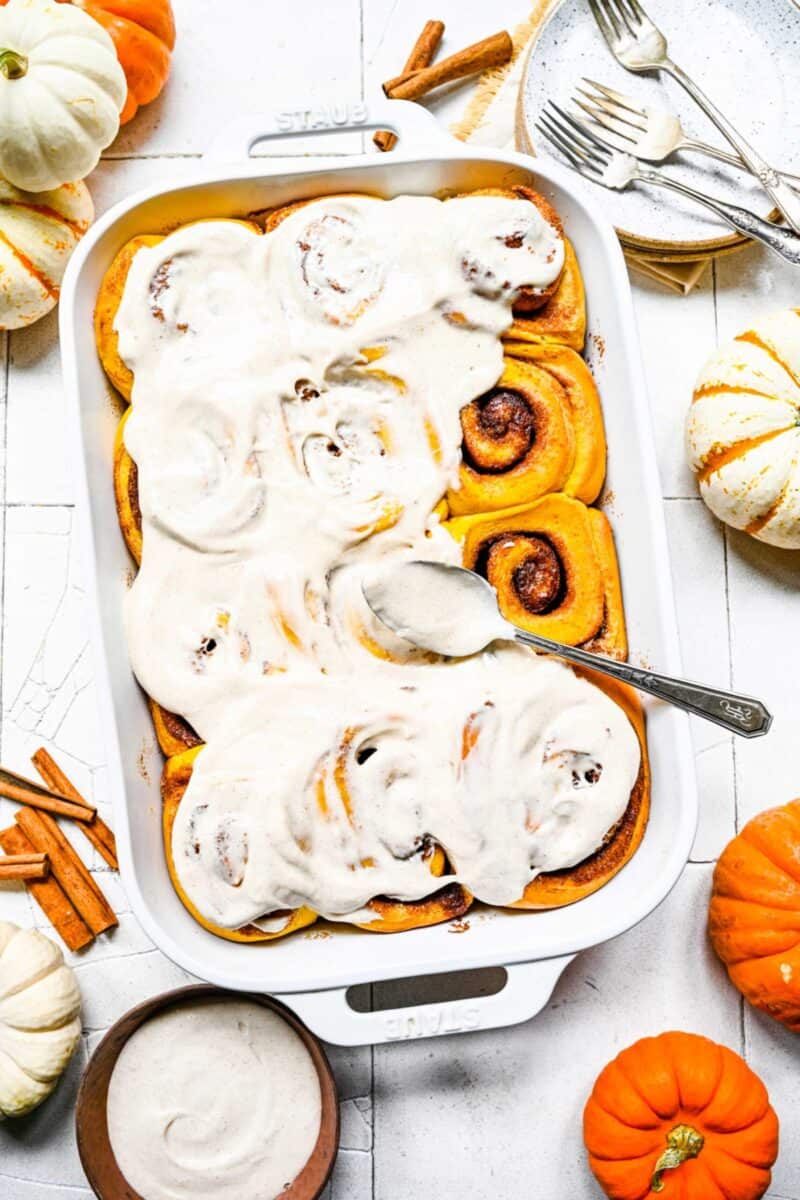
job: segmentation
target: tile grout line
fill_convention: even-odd
[[[733,688],[734,677],[733,626],[731,616],[731,604],[729,566],[729,540],[727,527],[722,525],[724,580],[728,649],[729,686]],[[736,738],[731,739],[731,748],[734,814],[734,832],[739,833],[739,803],[737,769]],[[715,344],[719,346],[719,314],[717,260],[711,260]]]
[[[105,153],[101,155],[100,162],[113,162],[168,159],[202,159],[204,152],[198,151],[194,152],[190,151],[183,152],[179,151],[164,151],[149,154],[125,153]]]
[[[733,637],[731,615],[729,565],[729,542],[727,526],[722,525],[725,600],[728,648],[729,688],[733,686]],[[735,736],[731,741],[732,774],[734,809],[734,829],[737,834],[739,830],[739,806],[737,768],[736,741]],[[712,259],[712,286],[715,344],[719,346],[719,323],[717,261]],[[746,1024],[745,1002],[743,996],[738,997],[739,1012],[739,1028],[740,1052],[743,1058],[747,1061],[748,1047]]]
[[[729,576],[729,543],[727,526],[722,528],[725,599],[728,646],[729,689],[733,689],[734,682],[733,636],[732,629]],[[734,830],[737,834],[740,829],[736,742],[735,736],[731,741],[731,751],[733,771]]]
[[[74,501],[67,502],[53,501],[48,501],[42,502],[29,500],[27,501],[5,501],[4,505],[6,509],[55,509],[74,510],[76,506]]]

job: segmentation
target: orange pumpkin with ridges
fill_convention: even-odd
[[[141,105],[149,103],[159,95],[169,76],[172,52],[175,42],[175,24],[170,0],[61,0],[82,9],[106,29],[113,42],[128,85],[128,95],[120,117],[121,125],[131,120]]]
[[[731,981],[753,1006],[800,1034],[800,799],[767,811],[753,818],[725,848],[715,868],[709,914],[709,934],[715,950],[726,966]]]
[[[672,1032],[640,1040],[622,1052],[599,1074],[584,1112],[584,1139],[592,1172],[610,1200],[644,1200],[652,1194],[667,1200],[760,1200],[770,1185],[772,1166],[778,1153],[778,1122],[763,1083],[738,1054],[700,1035]]]

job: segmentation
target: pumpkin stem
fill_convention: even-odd
[[[703,1148],[704,1144],[704,1137],[689,1125],[677,1125],[667,1136],[667,1148],[657,1161],[651,1184],[651,1191],[656,1192],[663,1191],[664,1185],[662,1175],[665,1170],[676,1168],[689,1159],[697,1157]]]
[[[23,77],[27,74],[28,68],[28,60],[26,56],[10,49],[4,49],[0,51],[0,72],[4,75],[6,79],[15,80]]]

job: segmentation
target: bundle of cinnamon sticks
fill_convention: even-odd
[[[511,59],[513,52],[512,38],[505,30],[486,38],[434,64],[434,59],[445,30],[442,21],[432,20],[427,22],[412,49],[401,74],[383,83],[384,94],[391,99],[418,100],[436,88],[465,77],[504,65]],[[391,150],[397,142],[396,135],[388,131],[379,131],[374,136],[374,143],[383,151]]]
[[[115,839],[112,832],[78,791],[48,752],[42,747],[33,756],[32,761],[46,788],[6,770],[0,770],[0,794],[22,805],[15,815],[15,825],[0,831],[0,845],[6,856],[0,859],[0,879],[21,879],[70,950],[78,950],[90,944],[96,936],[116,926],[118,920],[97,882],[55,820],[56,816],[71,819],[111,867],[118,870]]]

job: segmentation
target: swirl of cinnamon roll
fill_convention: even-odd
[[[533,443],[535,435],[534,415],[528,402],[521,392],[499,386],[461,410],[461,421],[464,438],[464,454],[468,461],[483,471],[505,471],[515,466],[525,458]]]
[[[231,549],[262,515],[266,502],[267,490],[252,435],[246,426],[231,417],[221,396],[217,402],[194,400],[179,405],[159,445],[153,445],[146,425],[140,429],[139,409],[132,409],[125,426],[125,445],[137,466],[139,504],[143,516],[176,540],[200,551]]]
[[[441,920],[441,898],[426,916],[422,902],[437,891],[436,878],[442,875],[445,861],[425,827],[420,801],[421,769],[430,783],[444,791],[448,786],[448,764],[443,760],[421,764],[415,750],[420,732],[409,717],[393,716],[340,726],[333,711],[322,708],[316,721],[311,715],[274,712],[269,727],[246,730],[223,750],[210,744],[203,750],[177,812],[172,833],[172,852],[181,885],[191,902],[221,928],[235,928],[278,909],[304,907],[331,917],[374,926],[382,921],[379,896],[384,893],[395,903],[415,902],[415,924]],[[228,785],[224,762],[236,761],[236,782]],[[282,764],[280,771],[264,771],[265,761]],[[333,689],[337,711],[342,706],[341,690]],[[338,726],[334,745],[330,736]]]
[[[529,188],[518,186],[511,189],[485,189],[447,202],[457,209],[463,232],[460,240],[462,273],[478,294],[491,298],[507,295],[513,297],[515,307],[521,310],[534,309],[547,303],[555,292],[564,266],[565,252],[563,230],[559,217],[543,197]],[[505,197],[509,200],[500,216],[490,225],[481,219],[481,197],[489,195]]]
[[[463,438],[459,486],[448,493],[448,504],[452,514],[466,514],[514,507],[560,491],[589,503],[596,499],[605,475],[605,441],[599,397],[590,372],[581,359],[569,349],[521,344],[510,347],[518,357],[505,356],[503,372],[495,387],[463,408],[460,415]]]
[[[313,487],[330,498],[330,506],[321,518],[325,528],[330,528],[344,545],[352,544],[393,526],[402,514],[403,504],[393,463],[387,454],[385,428],[366,414],[351,410],[342,412],[328,432],[310,432],[302,439],[301,448],[303,470]]]
[[[297,234],[296,243],[300,274],[310,299],[328,321],[335,325],[351,325],[359,318],[380,293],[384,280],[385,270],[381,253],[358,218],[358,210],[351,205],[338,212],[328,212],[307,221]]]
[[[220,312],[225,301],[224,285],[217,271],[201,268],[195,257],[185,249],[185,239],[180,236],[193,226],[187,224],[178,234],[172,251],[163,256],[154,250],[149,271],[142,281],[143,292],[151,319],[163,328],[163,335],[182,341],[185,337],[208,332],[207,314]],[[223,258],[229,251],[229,239],[232,227],[242,248],[260,237],[260,229],[249,220],[222,219],[207,223],[211,252]],[[246,273],[235,261],[232,265],[241,287],[246,286]],[[161,238],[139,239],[146,245],[157,247]]]
[[[484,833],[482,850],[470,863],[470,879],[481,898],[504,905],[519,901],[531,881],[542,872],[573,867],[585,858],[587,846],[600,846],[622,817],[638,774],[636,758],[626,764],[620,788],[620,747],[635,742],[635,736],[623,713],[610,711],[610,722],[601,729],[585,706],[575,704],[557,711],[548,705],[546,693],[528,691],[521,675],[516,689],[471,713],[464,727],[460,797],[465,813],[466,830],[485,819],[486,796],[496,817],[497,827]],[[446,846],[455,870],[460,873],[462,851],[452,840]],[[519,772],[507,772],[509,761],[524,766]],[[558,687],[558,669],[552,671],[552,685]],[[498,872],[497,854],[501,856],[503,868]],[[521,659],[518,670],[527,670]]]
[[[445,526],[462,545],[463,564],[484,575],[496,589],[501,611],[513,624],[569,645],[578,645],[618,658],[626,657],[627,647],[619,572],[611,529],[605,514],[563,494],[552,494],[526,507],[455,518]]]
[[[526,611],[532,614],[542,614],[552,610],[563,596],[565,585],[565,568],[556,548],[544,537],[526,533],[515,533],[501,537],[489,547],[486,562],[486,575],[494,587],[505,596],[513,594]]]

